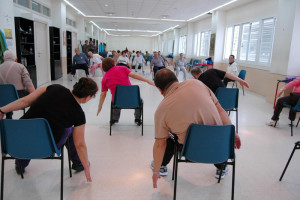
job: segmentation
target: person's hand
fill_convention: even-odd
[[[153,181],[153,188],[157,188],[157,182],[160,177],[160,173],[159,172],[157,173],[153,173],[152,179]]]
[[[155,83],[153,81],[149,80],[148,79],[148,84],[154,86],[155,86]]]
[[[97,117],[101,111],[102,107],[103,106],[99,107],[98,106]]]
[[[277,96],[278,97],[280,97],[284,91],[284,88],[281,88]]]
[[[241,145],[241,141],[239,136],[236,132],[235,134],[235,147],[236,149],[240,149]]]
[[[242,87],[247,86],[245,87],[249,88],[249,86],[247,82],[241,79],[239,82]]]
[[[87,181],[88,182],[92,182],[92,180],[90,174],[90,168],[88,167],[84,169],[85,174]]]

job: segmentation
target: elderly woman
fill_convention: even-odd
[[[186,80],[186,65],[187,65],[186,61],[183,56],[183,53],[180,53],[180,57],[177,61],[176,59],[175,65],[176,75],[178,78],[179,72],[180,71],[182,71],[184,75],[184,80]]]
[[[0,108],[0,119],[3,119],[5,113],[22,109],[30,106],[29,110],[20,119],[44,118],[49,122],[57,147],[60,148],[64,144],[68,137],[70,138],[70,144],[69,148],[72,162],[73,163],[72,168],[78,172],[84,170],[87,181],[91,182],[90,170],[86,144],[84,135],[85,131],[85,126],[86,120],[84,112],[80,105],[87,102],[92,98],[93,98],[98,90],[97,84],[91,78],[81,78],[78,83],[75,84],[72,91],[58,84],[42,87],[27,96],[17,100],[5,106]],[[16,172],[19,174],[24,171],[31,160],[16,160]]]
[[[124,51],[126,50],[122,51],[122,55],[118,57],[117,62],[118,64],[116,65],[125,66],[128,68],[132,69],[131,65],[127,56],[126,55],[126,51]]]
[[[106,96],[108,89],[111,91],[112,96],[112,100],[113,102],[115,91],[115,89],[117,85],[131,85],[129,78],[129,77],[146,82],[147,83],[154,86],[153,82],[141,76],[130,71],[127,67],[123,66],[115,66],[114,61],[112,58],[105,58],[102,63],[102,67],[104,71],[105,72],[106,72],[102,80],[102,86],[100,98],[97,115],[99,115],[100,112]],[[118,122],[119,121],[121,109],[113,109],[112,116],[112,122],[113,124]],[[138,125],[142,124],[141,123],[141,114],[139,109],[136,109],[134,114],[135,116],[135,123]]]
[[[279,116],[284,106],[283,105],[283,104],[287,104],[293,106],[295,106],[300,98],[300,77],[297,78],[286,85],[282,88],[281,89],[278,95],[279,98],[283,92],[287,89],[293,88],[293,90],[290,94],[289,96],[282,97],[278,99],[275,107],[273,115],[270,122],[266,124],[270,126],[275,126],[276,122],[279,120]],[[296,113],[294,110],[290,109],[289,115],[289,119],[292,121],[294,121],[296,117]]]
[[[89,69],[90,67],[91,73],[94,77],[95,76],[95,72],[96,68],[100,68],[102,72],[103,76],[104,74],[102,67],[102,56],[101,56],[98,54],[94,54],[90,51],[89,50],[88,54],[90,58],[90,64]]]

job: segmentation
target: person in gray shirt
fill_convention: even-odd
[[[184,74],[184,80],[186,80],[186,65],[187,65],[186,61],[183,56],[183,53],[180,53],[180,57],[177,61],[176,59],[175,65],[176,75],[178,78],[179,72],[180,71],[182,71]]]
[[[0,84],[11,84],[15,86],[19,96],[19,98],[21,98],[35,91],[35,89],[33,83],[31,79],[28,71],[25,66],[19,63],[17,63],[17,59],[15,55],[12,51],[8,50],[6,50],[3,55],[4,62],[0,65]],[[5,114],[7,119],[11,119],[12,117],[12,113],[13,112]]]
[[[151,62],[150,65],[150,72],[152,73],[153,70],[154,74],[153,79],[155,76],[156,72],[160,70],[161,69],[165,68],[164,63],[164,59],[160,56],[158,56],[158,54],[155,50],[154,55],[154,57]]]
[[[75,48],[75,53],[76,53],[74,57],[73,58],[73,62],[71,74],[73,76],[73,80],[77,69],[81,69],[85,70],[86,76],[87,78],[89,75],[89,69],[88,71],[89,62],[87,57],[84,53],[80,53],[79,49],[77,48]]]

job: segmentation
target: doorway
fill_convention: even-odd
[[[50,82],[50,69],[48,55],[48,33],[47,24],[42,23],[38,22],[34,22],[35,48],[35,53],[37,72],[37,87],[39,87],[49,82]]]

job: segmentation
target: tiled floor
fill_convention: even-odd
[[[109,136],[109,129],[110,95],[108,95],[100,116],[96,117],[96,113],[99,99],[99,92],[96,98],[82,106],[86,114],[87,121],[86,130],[86,138],[91,166],[92,183],[87,183],[83,172],[76,174],[70,179],[68,175],[67,165],[65,165],[64,185],[64,199],[75,200],[79,199],[108,200],[170,200],[173,196],[173,182],[170,175],[164,178],[159,179],[158,189],[152,189],[152,172],[149,166],[152,159],[152,149],[154,141],[154,113],[162,97],[156,88],[133,79],[132,84],[138,84],[141,89],[141,95],[144,100],[144,137],[141,136],[141,127],[137,127],[134,123],[133,111],[129,110],[122,111],[120,122],[112,127],[112,136]],[[236,151],[236,174],[235,199],[246,200],[296,200],[300,199],[300,177],[299,172],[300,152],[296,152],[283,180],[279,183],[279,178],[295,142],[300,139],[300,127],[295,129],[293,138],[290,134],[290,128],[288,127],[287,112],[282,113],[279,128],[268,127],[264,124],[270,119],[272,111],[272,105],[266,102],[264,98],[250,92],[246,91],[245,96],[240,95],[239,102],[239,128],[242,141],[242,148]],[[4,199],[27,199],[36,200],[40,199],[47,200],[59,199],[60,181],[60,166],[58,161],[34,160],[26,170],[24,181],[15,173],[13,161],[7,161],[5,171],[5,190]],[[231,189],[231,171],[219,185],[214,177],[215,171],[214,165],[198,164],[180,164],[179,165],[177,200],[219,200],[230,199]],[[65,78],[54,82],[71,88],[74,83]],[[101,77],[97,77],[93,79],[100,85]],[[235,125],[235,115],[231,115],[232,120]],[[169,175],[172,171],[172,167],[168,166]],[[182,78],[182,73],[180,73],[180,81]],[[150,78],[149,71],[147,77]]]

